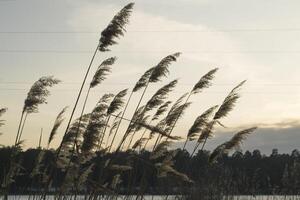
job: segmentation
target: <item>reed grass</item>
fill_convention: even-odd
[[[87,113],[85,109],[88,102],[90,90],[101,84],[111,73],[111,68],[117,57],[106,58],[98,67],[88,87],[80,115],[73,121],[73,117],[96,55],[98,51],[103,53],[110,50],[111,46],[117,44],[117,39],[125,34],[125,26],[128,22],[134,4],[130,3],[118,12],[102,32],[94,53],[85,74],[65,129],[62,135],[62,140],[55,151],[50,150],[49,147],[55,137],[60,134],[59,127],[63,124],[66,107],[59,113],[49,134],[46,150],[40,145],[41,152],[37,156],[35,166],[31,173],[31,177],[42,177],[40,182],[43,192],[40,199],[45,199],[53,183],[58,177],[62,180],[55,194],[57,199],[67,199],[69,193],[76,200],[81,191],[86,192],[86,200],[98,199],[100,194],[109,194],[106,199],[118,198],[119,186],[125,173],[129,177],[128,190],[135,191],[132,187],[134,181],[139,181],[140,187],[136,199],[143,199],[147,186],[147,178],[153,174],[160,179],[168,177],[176,178],[177,182],[191,185],[195,184],[193,178],[181,172],[175,166],[174,159],[179,152],[170,146],[183,138],[172,134],[175,127],[191,105],[190,97],[200,93],[210,86],[218,69],[212,69],[201,77],[191,90],[181,96],[172,104],[168,97],[178,84],[178,79],[173,80],[156,91],[148,101],[144,99],[146,93],[151,84],[156,83],[167,77],[169,73],[169,68],[172,63],[176,62],[180,55],[179,52],[166,56],[157,64],[149,69],[143,74],[132,88],[126,102],[125,98],[128,93],[128,89],[124,89],[114,95],[109,93],[102,96],[91,111]],[[22,159],[18,157],[18,151],[23,147],[21,138],[27,117],[30,113],[38,113],[38,105],[46,103],[46,98],[50,95],[49,88],[61,82],[51,76],[40,78],[31,88],[25,100],[14,145],[15,150],[10,163],[10,167],[2,184],[5,189],[6,198],[9,191],[9,187],[21,173],[22,169],[21,165]],[[187,132],[183,148],[184,150],[189,141],[198,140],[190,157],[195,153],[201,143],[204,149],[207,140],[212,136],[216,125],[224,126],[220,121],[229,115],[240,96],[238,91],[246,81],[243,81],[230,91],[220,106],[212,106],[196,118],[193,124]],[[217,162],[219,156],[229,152],[240,145],[256,128],[255,127],[241,131],[234,135],[232,139],[218,146],[209,157],[209,162]],[[127,119],[124,115],[131,101],[132,95],[143,90],[131,118]],[[147,156],[143,154],[148,142],[157,136],[153,149]],[[128,122],[127,128],[121,132],[120,143],[115,141],[122,121]],[[129,155],[125,162],[122,158],[122,149],[129,137],[129,144],[126,150]],[[141,177],[137,177],[137,167],[144,167],[145,169]],[[134,136],[142,131],[144,133],[134,141]],[[53,156],[47,161],[46,151]],[[0,117],[5,113],[6,109],[1,108]],[[98,174],[95,179],[93,172],[97,170]],[[144,137],[148,130],[150,136]],[[4,121],[0,119],[0,127]],[[114,122],[109,123],[112,117]],[[144,100],[146,105],[141,105]],[[101,161],[97,160],[100,155]]]

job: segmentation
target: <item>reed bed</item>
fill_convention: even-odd
[[[35,168],[30,172],[24,172],[22,166],[22,159],[19,153],[22,147],[22,137],[29,114],[38,113],[38,106],[47,102],[47,98],[50,94],[49,89],[61,82],[52,76],[46,76],[41,78],[33,84],[25,100],[21,115],[8,169],[5,173],[5,177],[2,181],[1,190],[4,199],[8,199],[11,187],[22,173],[29,173],[34,181],[28,182],[27,187],[38,186],[40,194],[27,197],[27,199],[47,199],[48,194],[54,194],[53,199],[118,199],[123,192],[119,186],[125,173],[129,173],[127,195],[121,199],[145,199],[149,177],[154,176],[163,180],[170,178],[179,184],[186,186],[191,186],[195,184],[193,178],[175,168],[174,158],[179,152],[171,148],[172,144],[181,140],[185,141],[183,149],[192,141],[197,141],[191,156],[198,150],[199,145],[203,151],[206,143],[214,133],[216,126],[224,127],[221,120],[229,115],[240,96],[238,92],[245,82],[245,80],[232,89],[218,107],[214,105],[198,116],[184,138],[172,134],[174,129],[191,105],[190,97],[203,92],[210,86],[218,70],[215,68],[203,75],[191,90],[181,96],[173,103],[168,97],[180,82],[177,80],[173,80],[155,92],[151,98],[142,105],[147,89],[156,83],[168,77],[169,71],[169,66],[175,64],[182,54],[178,52],[163,57],[160,62],[146,71],[131,89],[122,89],[116,94],[106,94],[99,98],[91,112],[86,112],[85,108],[87,104],[90,90],[100,85],[108,77],[117,58],[113,57],[104,60],[99,66],[89,84],[87,93],[83,97],[82,92],[94,60],[98,53],[105,54],[125,33],[134,4],[130,2],[116,14],[108,25],[102,32],[91,60],[88,66],[70,116],[66,116],[67,108],[63,108],[56,118],[45,148],[41,148],[40,152],[36,157]],[[216,147],[209,159],[210,163],[218,162],[218,158],[236,148],[245,140],[248,135],[253,133],[256,127],[252,127],[234,134],[232,139]],[[143,91],[135,108],[133,116],[129,119],[124,117],[129,104],[136,103],[131,101],[132,95],[137,95],[137,91]],[[61,133],[60,127],[68,118],[62,141],[56,149],[48,149],[51,143],[56,135]],[[84,103],[79,116],[74,120],[74,115],[78,107],[78,100],[84,98]],[[142,154],[151,143],[155,143],[147,155]],[[137,168],[143,168],[144,172],[141,177],[137,177]],[[120,130],[121,122],[129,124],[125,130]],[[139,181],[140,188],[131,187],[137,180]],[[6,109],[1,108],[0,117],[5,113]],[[115,142],[116,137],[121,138],[120,143]],[[4,125],[4,121],[0,120],[0,126]],[[128,156],[122,159],[125,152]],[[96,169],[97,175],[93,174]],[[166,199],[171,197],[166,195]]]

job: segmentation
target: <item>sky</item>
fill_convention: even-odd
[[[267,154],[275,147],[281,152],[287,153],[299,147],[300,139],[300,84],[299,80],[300,48],[299,36],[300,32],[300,14],[298,10],[300,4],[299,0],[255,0],[249,1],[227,0],[187,0],[159,1],[136,0],[133,12],[125,36],[118,40],[119,44],[112,47],[110,52],[98,54],[92,68],[92,75],[101,61],[111,56],[117,56],[118,60],[113,67],[112,74],[99,86],[92,90],[86,110],[90,111],[102,95],[109,92],[116,93],[125,88],[131,89],[143,72],[158,63],[163,57],[176,52],[183,52],[178,61],[170,66],[170,74],[159,83],[151,84],[145,96],[150,97],[158,88],[172,80],[179,78],[178,88],[170,94],[170,100],[174,100],[191,89],[201,76],[215,67],[219,68],[212,86],[191,98],[192,105],[176,127],[173,134],[184,137],[196,117],[211,106],[220,104],[233,87],[243,80],[247,80],[241,91],[241,98],[235,108],[223,122],[227,128],[218,128],[214,138],[209,141],[208,148],[212,148],[230,138],[236,131],[246,127],[256,126],[260,127],[243,145],[244,150],[260,149]],[[72,107],[86,68],[99,39],[100,33],[118,10],[131,1],[112,0],[108,1],[98,0],[0,0],[0,107],[7,107],[8,111],[2,118],[6,120],[1,130],[0,144],[11,145],[16,135],[18,122],[27,93],[33,83],[42,76],[52,75],[64,82],[52,88],[48,103],[39,107],[39,113],[29,115],[28,120],[24,128],[25,147],[37,147],[40,132],[43,127],[43,144],[45,145],[56,116],[64,106]],[[137,93],[124,116],[130,118],[141,94]],[[64,123],[53,143],[53,148],[58,144],[64,131]],[[125,128],[128,124],[124,122],[121,127]],[[65,117],[70,115],[70,108]],[[82,99],[78,107],[82,107]],[[146,97],[142,103],[146,103]]]

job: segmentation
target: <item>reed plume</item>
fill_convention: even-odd
[[[84,156],[81,151],[83,142],[80,140],[83,138],[89,124],[91,116],[91,114],[85,114],[74,121],[63,138],[62,142],[58,150],[58,156],[56,160],[56,165],[61,171],[65,172],[65,175],[62,184],[61,188],[61,192],[66,192],[74,186],[76,191],[80,185],[80,179],[81,175],[85,173],[85,171],[81,171],[80,165],[85,163],[93,157],[89,154],[88,156],[85,152]]]
[[[109,49],[108,47],[117,43],[115,38],[118,38],[124,34],[125,30],[125,25],[128,23],[131,10],[132,10],[134,4],[132,3],[131,3],[127,5],[118,13],[117,13],[105,29],[102,31],[101,36],[88,66],[86,71],[79,91],[69,119],[64,133],[64,137],[66,135],[70,126],[76,109],[84,87],[85,83],[98,50],[101,52],[108,51]],[[61,147],[60,145],[59,147],[56,155],[56,159],[58,157]],[[48,188],[51,180],[49,179],[48,183],[47,184],[47,190]],[[86,96],[85,103],[83,104],[86,104],[88,93]],[[82,116],[84,111],[84,107],[83,107],[81,115]],[[43,195],[43,198],[45,198],[46,192],[46,190]],[[89,88],[88,92],[89,94],[90,86]],[[80,119],[79,122],[81,121]],[[79,125],[80,127],[80,122]]]
[[[47,89],[59,83],[61,81],[57,79],[56,79],[52,76],[44,76],[34,83],[30,89],[24,102],[24,104],[18,128],[17,135],[15,141],[15,145],[19,141],[21,140],[22,132],[23,129],[26,121],[27,115],[33,113],[37,113],[38,111],[38,106],[41,104],[46,104],[47,102],[46,98],[50,95],[50,91]],[[24,114],[25,114],[24,122],[23,120]]]
[[[117,117],[121,119],[121,118],[126,121],[131,122],[137,125],[131,127],[134,127],[130,129],[133,130],[134,130],[136,126],[140,126],[150,130],[150,131],[153,130],[155,131],[156,130],[161,133],[163,134],[167,134],[164,132],[161,131],[163,130],[157,130],[157,127],[155,127],[146,123],[147,122],[143,123],[139,122],[134,122],[131,120],[123,117],[123,118],[113,114],[111,115]],[[146,119],[150,117],[148,114],[147,116],[143,117]],[[140,130],[140,127],[139,128]]]
[[[159,117],[165,113],[168,109],[169,105],[173,102],[170,101],[168,101],[166,102],[158,108],[156,112],[153,116],[151,120],[151,121],[155,121],[155,120],[159,119]]]
[[[178,111],[183,108],[181,106],[185,104],[182,104],[183,99],[189,94],[187,93],[185,93],[177,99],[175,103],[173,104],[168,113],[166,117],[160,121],[157,125],[160,129],[163,129],[168,133],[172,126],[175,122],[178,117]],[[153,150],[156,146],[160,141],[162,137],[161,135],[158,135],[155,143],[153,147]],[[149,134],[151,139],[153,136],[153,132]]]
[[[126,96],[128,89],[123,89],[125,90],[120,91],[114,98],[110,104],[107,111],[107,115],[110,115],[114,113],[120,109],[121,109],[124,104],[124,99],[122,99]]]
[[[149,78],[149,82],[156,82],[160,81],[162,77],[166,77],[167,76],[169,72],[168,68],[171,63],[177,61],[178,56],[179,57],[181,53],[179,52],[172,54],[167,56],[160,61],[153,69]]]
[[[147,124],[142,124],[140,125],[146,128],[154,133],[158,133],[161,137],[166,137],[168,139],[174,140],[178,140],[182,138],[178,136],[171,136],[164,130],[156,126],[152,126]]]
[[[109,133],[107,138],[106,147],[110,148],[110,146],[108,146],[109,137],[114,134],[115,130],[116,130],[121,119],[120,118],[120,117],[122,113],[123,112],[119,112],[114,119],[111,126]]]
[[[142,118],[141,118],[137,121],[133,124],[135,124],[132,135],[130,142],[128,145],[128,149],[130,147],[132,140],[132,139],[136,132],[140,131],[141,130],[143,129],[141,128],[145,128],[149,130],[149,129],[153,130],[156,128],[148,123],[150,116],[151,115],[143,115]]]
[[[75,146],[79,147],[80,145],[81,147],[81,138],[82,138],[87,126],[89,122],[90,116],[91,114],[89,113],[82,116],[81,121],[79,118],[73,121],[73,122],[68,130],[67,134],[63,137],[61,144],[62,146],[66,146],[71,147],[74,143],[75,141]],[[79,130],[78,132],[78,128],[79,126]]]
[[[178,114],[179,107],[182,105],[183,105],[182,102],[184,98],[189,94],[187,93],[184,94],[178,98],[174,104],[173,104],[168,113],[166,117],[166,124],[167,126],[171,126],[174,122],[175,121]]]
[[[163,76],[164,77],[167,76],[169,72],[168,68],[171,63],[177,61],[177,59],[180,55],[180,53],[175,53],[170,55],[169,55],[164,58],[155,66],[146,71],[145,73],[140,79],[134,88],[133,91],[136,91],[143,87],[145,87],[144,88],[143,92],[135,109],[134,114],[137,111],[143,98],[146,91],[148,87],[149,83],[157,82],[161,80]],[[128,130],[126,130],[122,140],[121,139],[122,144],[126,139],[129,133],[128,134]],[[131,128],[130,127],[130,124],[129,124],[127,129]],[[119,146],[122,145],[121,143]],[[132,119],[134,117],[133,115]],[[129,145],[131,143],[130,141]]]
[[[168,101],[166,102],[158,108],[156,112],[153,116],[151,120],[151,122],[158,120],[160,116],[164,114],[168,109],[169,105],[173,102],[170,101]],[[145,149],[150,139],[151,140],[153,138],[154,134],[154,132],[150,132],[148,138],[147,138],[145,143],[144,148]],[[146,133],[148,129],[145,129],[143,134],[142,134],[141,138],[143,138]]]
[[[49,147],[49,146],[51,142],[54,138],[54,137],[57,133],[57,131],[60,126],[64,120],[64,116],[63,116],[66,111],[68,107],[65,107],[58,115],[55,121],[52,129],[50,133],[47,146]]]
[[[108,126],[108,125],[111,115],[112,114],[116,112],[121,109],[124,104],[124,99],[122,99],[126,96],[128,89],[125,89],[121,91],[116,95],[115,96],[108,107],[107,112],[106,122],[105,127],[103,131],[102,136],[99,147],[102,143],[105,136],[106,130],[106,129]],[[107,142],[109,139],[110,133],[107,137]]]
[[[237,92],[246,81],[245,80],[240,83],[234,88],[231,91],[225,99],[219,108],[214,117],[214,120],[218,120],[222,118],[227,116],[230,111],[232,110],[240,96]]]
[[[205,88],[209,88],[207,87],[211,86],[211,82],[213,79],[215,75],[215,74],[218,70],[218,68],[217,68],[210,70],[210,71],[200,78],[200,79],[194,86],[191,91],[192,94],[196,94],[200,92]]]
[[[116,116],[112,124],[109,135],[112,135],[113,133],[116,129],[120,120],[121,120],[120,117],[122,113],[123,112],[119,112]]]
[[[107,51],[109,51],[108,47],[117,43],[114,39],[118,38],[123,35],[125,30],[125,26],[129,21],[129,17],[134,4],[130,3],[131,4],[126,5],[122,10],[117,13],[105,29],[102,31],[101,36],[98,43],[90,62],[84,77],[75,103],[70,117],[65,131],[64,135],[67,134],[70,125],[74,114],[81,95],[84,86],[90,70],[98,50],[102,52]],[[83,108],[81,113],[81,117],[83,115],[84,109],[88,96],[91,87],[89,87],[88,92],[86,96]],[[97,77],[97,81],[95,83],[99,82],[99,79],[101,82],[101,78]],[[59,146],[58,151],[59,153],[61,146],[60,148]],[[108,70],[104,70],[105,73]]]
[[[145,116],[144,115],[145,113],[143,112],[145,108],[145,106],[141,106],[141,107],[137,109],[133,116],[131,121],[134,123],[130,123],[128,129],[127,128],[128,133],[132,132],[140,125],[139,123],[135,123],[135,122],[139,122],[144,121],[145,117],[144,119]]]
[[[145,106],[141,106],[141,107],[137,109],[135,114],[133,116],[131,122],[130,122],[128,127],[125,133],[126,137],[124,138],[124,142],[128,136],[131,132],[132,134],[132,135],[129,142],[128,147],[129,148],[130,146],[135,133],[138,131],[140,131],[146,124],[149,117],[150,119],[150,115],[145,115]]]
[[[147,121],[145,120],[141,121],[143,122],[139,122],[127,119],[123,117],[119,117],[123,119],[123,120],[130,121],[128,122],[133,123],[129,129],[126,130],[128,131],[126,135],[127,135],[134,130],[139,130],[143,127],[149,130],[154,133],[157,133],[172,140],[178,140],[182,138],[175,136],[170,136],[162,129],[156,126],[154,126],[150,125],[143,121]],[[116,150],[118,152],[120,150],[121,146],[126,138],[123,137]],[[145,115],[144,119],[147,119],[149,116],[150,115],[146,116]],[[141,111],[142,111],[143,107],[142,107],[138,110]],[[112,115],[115,116],[116,118],[116,115]]]
[[[168,115],[166,119],[166,123],[168,126],[167,130],[169,130],[169,129],[174,127],[176,123],[177,120],[181,118],[184,114],[184,112],[191,104],[191,102],[188,102],[186,103],[174,108],[170,114],[171,115]]]
[[[44,76],[46,77],[42,77],[37,81],[33,84],[29,92],[28,93],[24,103],[23,112],[30,113],[34,113],[38,112],[38,106],[41,104],[45,104],[47,103],[46,98],[47,97],[50,95],[50,90],[49,92],[48,87],[51,87],[61,82],[60,80],[56,79],[52,76]]]
[[[149,82],[149,79],[151,75],[153,68],[147,70],[140,78],[135,85],[131,92],[127,101],[124,109],[120,118],[119,122],[117,126],[114,134],[108,151],[110,151],[112,147],[115,140],[115,138],[117,134],[123,118],[128,106],[132,96],[134,92],[136,92],[143,88],[147,86]],[[125,134],[127,133],[125,132],[122,140],[127,137]],[[136,109],[134,113],[136,113],[137,109]],[[130,124],[129,125],[130,127]]]
[[[209,122],[209,118],[217,108],[219,106],[213,106],[207,110],[202,114],[196,118],[193,124],[190,128],[188,132],[187,137],[185,143],[183,147],[184,150],[185,148],[187,141],[192,141],[196,139],[197,135],[198,134],[202,132],[206,127]]]
[[[87,126],[86,131],[83,136],[83,142],[81,148],[82,152],[88,154],[93,151],[97,149],[96,148],[99,144],[100,139],[102,135],[101,134],[106,124],[105,122],[105,118],[107,115],[107,111],[109,104],[108,104],[111,99],[114,96],[111,94],[106,94],[102,96],[102,97],[98,102],[96,106],[93,110],[91,114],[89,122]]]
[[[178,171],[174,169],[174,163],[172,160],[176,155],[178,151],[174,150],[176,151],[167,152],[167,156],[165,158],[162,162],[163,163],[156,163],[155,166],[157,168],[158,174],[157,173],[158,178],[166,177],[170,174],[175,176],[179,178],[181,180],[185,182],[193,183],[193,182],[186,174],[178,172]]]
[[[178,81],[176,80],[174,80],[172,81],[161,88],[150,98],[146,104],[144,109],[143,112],[144,113],[148,112],[164,103],[164,101],[167,97],[168,95],[175,87]],[[132,141],[136,131],[135,131],[132,135],[128,146],[130,147]],[[145,131],[140,138],[140,139],[144,137]],[[162,113],[158,113],[159,116]],[[162,112],[161,110],[158,112]],[[166,108],[161,108],[164,109]]]
[[[257,128],[258,127],[251,127],[253,128],[246,129],[241,131],[237,133],[228,141],[218,146],[212,153],[209,158],[209,162],[211,163],[215,161],[217,158],[223,154],[227,154],[230,151],[235,148],[239,148],[243,141],[244,140],[248,137],[247,136],[254,132]]]
[[[201,133],[199,137],[196,145],[191,155],[191,157],[202,142],[203,144],[201,149],[203,149],[206,143],[207,139],[208,139],[213,136],[212,135],[214,127],[217,124],[224,126],[219,120],[227,116],[229,113],[234,107],[237,101],[240,97],[240,96],[238,93],[239,90],[246,81],[243,81],[240,83],[230,91],[230,92],[226,97],[219,108],[214,115],[213,119],[208,123]]]
[[[150,76],[151,76],[154,69],[154,67],[153,67],[149,69],[140,77],[140,78],[136,83],[133,89],[133,92],[136,92],[145,87],[146,87],[147,84],[149,80]]]
[[[202,92],[203,89],[208,88],[211,84],[211,79],[212,81],[214,77],[216,72],[217,72],[218,68],[216,68],[211,70],[200,78],[200,80],[196,83],[192,89],[188,94],[184,104],[183,105],[184,105],[188,103],[188,101],[191,96],[191,95],[196,94]],[[185,110],[180,111],[180,109],[177,116],[174,120],[174,121],[173,125],[169,128],[169,135],[171,135],[173,130],[174,129],[177,122],[180,117],[181,117],[182,113]],[[183,106],[182,106],[182,109],[187,109]]]
[[[91,89],[102,83],[102,81],[104,81],[109,73],[111,72],[111,66],[115,63],[116,59],[116,57],[111,57],[105,60],[100,64],[93,77],[87,92],[81,112],[80,116],[79,121],[80,122],[81,117],[83,114],[84,113],[87,102],[89,95]],[[108,118],[107,122],[108,124],[108,120],[109,120]],[[107,124],[106,125],[107,127]],[[101,142],[102,144],[102,141]]]
[[[110,51],[109,46],[111,46],[115,44],[117,44],[116,39],[124,35],[125,30],[125,26],[129,21],[130,14],[131,14],[134,3],[129,3],[115,15],[111,21],[105,29],[101,32],[101,36],[99,44],[99,51]]]
[[[216,123],[217,122],[213,120],[207,123],[199,136],[198,141],[196,142],[200,143],[204,143],[206,139],[208,139],[212,137],[212,135],[213,129]]]
[[[67,134],[65,134],[60,145],[60,149],[58,153],[58,157],[56,163],[57,167],[64,171],[69,167],[71,160],[75,153],[79,153],[80,146],[82,145],[82,141],[81,140],[88,124],[90,118],[90,114],[86,114],[81,117],[81,121],[79,118],[75,120],[73,122],[68,130]],[[77,151],[75,151],[74,147],[77,147]]]
[[[197,135],[197,133],[201,132],[205,126],[206,125],[208,124],[209,117],[211,116],[215,109],[217,109],[218,106],[214,106],[205,111],[202,115],[198,116],[191,127],[188,132],[187,138],[191,141],[195,140]]]
[[[164,129],[166,125],[165,118],[164,118],[160,120],[156,125],[157,128],[162,130]],[[146,143],[145,142],[145,147],[143,148],[146,148],[146,146],[150,140],[154,138],[156,132],[150,131],[149,136]],[[156,142],[157,140],[158,142],[159,137],[160,139],[160,134],[159,136],[158,134]],[[154,149],[156,145],[155,143],[154,147]]]
[[[161,105],[167,97],[167,96],[175,87],[178,82],[177,80],[174,80],[172,81],[158,90],[151,98],[146,104],[145,108],[145,112],[149,111]],[[165,106],[167,106],[166,104]],[[165,109],[164,107],[163,109]]]
[[[110,57],[102,62],[99,66],[94,75],[91,82],[90,83],[90,88],[94,88],[95,87],[104,81],[109,73],[111,72],[111,67],[115,62],[117,58],[115,57]]]
[[[170,174],[175,175],[177,177],[181,180],[185,182],[193,183],[193,182],[186,174],[178,172],[178,171],[174,169],[173,164],[174,166],[173,162],[166,162],[162,163],[158,163],[156,164],[155,165],[158,170],[158,178],[167,177],[169,173]]]

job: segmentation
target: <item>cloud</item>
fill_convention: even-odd
[[[192,85],[205,73],[212,68],[219,67],[220,69],[215,81],[220,84],[212,89],[211,93],[226,93],[236,84],[244,79],[248,79],[250,84],[253,82],[262,82],[262,75],[264,72],[264,68],[245,55],[239,54],[231,54],[225,52],[241,52],[239,43],[225,33],[210,32],[210,30],[207,26],[199,24],[195,25],[168,19],[162,16],[149,14],[138,9],[134,9],[125,37],[121,38],[118,45],[113,48],[112,54],[117,55],[122,66],[118,68],[117,74],[121,75],[126,73],[127,80],[137,80],[144,71],[158,62],[163,57],[171,53],[179,51],[183,53],[176,65],[170,69],[171,72],[170,79],[176,78],[180,77],[180,82],[181,90],[189,90]],[[94,30],[99,27],[104,28],[112,17],[121,7],[110,4],[99,4],[90,2],[77,7],[72,13],[68,21],[69,26],[74,30]],[[77,42],[84,48],[90,48],[91,43],[84,41],[79,36]],[[212,103],[219,104],[223,95],[220,95],[220,98],[216,98]],[[188,32],[190,30],[201,30],[204,32]],[[94,43],[99,40],[96,36],[92,38]],[[211,98],[205,98],[204,102],[211,102]],[[110,79],[116,82],[121,80],[115,79]],[[183,89],[182,82],[187,86]],[[186,32],[179,32],[184,29]],[[127,74],[131,70],[131,74]]]
[[[278,146],[281,151],[288,151],[296,146],[291,140],[292,145],[288,144],[288,136],[292,138],[298,128],[297,124],[283,122],[276,124],[272,122],[291,117],[296,117],[298,108],[300,104],[293,99],[286,99],[286,95],[275,95],[281,92],[295,92],[294,88],[290,88],[278,86],[271,88],[258,83],[277,82],[270,74],[270,68],[264,66],[247,54],[239,54],[243,49],[243,44],[231,35],[225,32],[212,32],[210,27],[200,23],[189,23],[167,18],[162,15],[155,15],[140,9],[137,5],[134,9],[125,37],[120,39],[119,44],[113,48],[112,53],[119,57],[120,65],[117,72],[118,76],[109,78],[111,82],[118,82],[120,77],[126,77],[122,81],[134,83],[145,70],[157,63],[160,59],[168,54],[178,51],[183,52],[182,56],[176,64],[170,68],[171,72],[169,80],[180,76],[179,87],[176,91],[177,96],[186,91],[207,71],[218,66],[220,70],[213,86],[198,97],[192,98],[193,104],[188,113],[179,123],[173,134],[183,136],[193,120],[204,110],[213,105],[219,104],[234,85],[244,79],[249,79],[242,92],[242,98],[236,108],[223,123],[230,127],[237,127],[242,124],[257,123],[261,128],[245,143],[245,147],[251,149],[260,148],[269,153],[271,148]],[[89,2],[83,3],[72,11],[68,23],[73,30],[94,30],[99,27],[104,28],[113,16],[122,6],[118,4]],[[212,149],[216,145],[231,137],[230,132],[218,132],[216,137],[208,143],[208,148]],[[83,42],[79,36],[77,43],[85,48],[89,48],[90,43]],[[282,137],[274,138],[281,132],[286,133],[287,137],[281,141]],[[95,42],[99,39],[95,36],[91,40]]]
[[[293,46],[297,47],[297,34],[281,35],[268,33],[243,33],[211,32],[211,28],[224,27],[252,27],[247,22],[256,22],[267,21],[268,27],[277,25],[279,19],[287,26],[287,17],[282,18],[282,6],[277,5],[279,11],[277,15],[281,18],[266,18],[264,7],[260,7],[260,14],[252,14],[257,11],[258,4],[250,3],[253,9],[248,9],[248,4],[224,1],[220,2],[203,0],[199,1],[194,0],[158,1],[137,1],[126,34],[119,41],[119,45],[114,46],[109,53],[98,55],[94,64],[98,65],[103,59],[109,56],[118,56],[118,62],[114,66],[112,74],[102,86],[92,91],[87,110],[91,109],[100,96],[105,92],[116,92],[126,87],[131,87],[143,72],[157,63],[160,59],[168,54],[178,51],[183,52],[181,58],[170,67],[170,76],[161,83],[153,84],[147,92],[146,97],[150,96],[161,85],[175,78],[179,78],[179,86],[170,97],[172,100],[189,90],[198,79],[209,70],[215,67],[220,68],[212,87],[200,94],[191,98],[193,104],[174,130],[174,134],[183,136],[199,114],[212,105],[220,104],[229,91],[239,82],[244,79],[249,79],[242,91],[242,97],[237,106],[227,119],[222,122],[229,127],[236,127],[242,124],[257,123],[267,130],[268,124],[288,118],[297,118],[300,114],[300,88],[295,85],[298,81],[299,59],[285,55],[249,54],[239,53],[248,50],[275,49],[288,49]],[[3,38],[3,42],[12,48],[13,40],[17,48],[40,49],[69,49],[77,51],[92,51],[97,44],[101,30],[104,29],[116,12],[129,1],[97,1],[93,0],[85,1],[72,1],[68,0],[49,10],[52,5],[42,3],[38,5],[38,9],[29,16],[24,12],[24,6],[31,7],[31,3],[17,5],[21,12],[10,9],[4,9],[8,14],[22,14],[17,19],[23,19],[22,23],[14,23],[16,30],[22,29],[27,30],[52,30],[76,32],[94,32],[96,33],[61,34],[51,37],[47,34],[37,37],[32,37],[33,41],[28,37],[14,37],[10,39]],[[11,59],[7,54],[3,54],[4,66],[8,66],[9,71],[6,75],[13,74],[15,78],[16,70],[22,72],[18,78],[32,80],[42,74],[48,73],[56,75],[61,79],[68,82],[80,82],[90,55],[84,54],[20,54],[20,59]],[[31,135],[34,144],[34,134],[39,131],[41,126],[50,129],[49,119],[55,117],[54,110],[72,104],[78,85],[64,85],[62,89],[72,89],[67,93],[54,91],[48,105],[42,108],[40,114],[31,116],[31,123],[27,130]],[[4,103],[10,110],[20,108],[23,102],[22,98],[12,98],[11,94],[3,93]],[[7,133],[15,131],[16,112],[8,113]],[[278,123],[277,127],[282,126],[288,128],[296,127]],[[17,97],[26,95],[27,88]],[[39,20],[41,16],[47,16],[47,20]],[[129,110],[136,105],[132,100]],[[278,83],[274,85],[268,85],[263,83]],[[137,100],[139,96],[135,95],[132,99]],[[127,112],[126,116],[131,117],[131,113]],[[286,86],[280,83],[292,83]],[[274,14],[272,8],[268,13]]]
[[[208,141],[205,148],[211,151],[217,146],[223,143],[228,140],[239,130],[251,127],[256,126],[259,128],[246,139],[242,146],[243,153],[247,150],[254,151],[252,150],[258,149],[265,154],[270,154],[274,148],[278,149],[280,153],[291,153],[295,149],[299,149],[300,139],[300,120],[287,120],[271,124],[254,124],[248,125],[232,128],[229,130],[220,130],[216,131],[215,137]],[[190,153],[194,146],[195,142],[190,142],[187,148]],[[182,149],[183,142],[179,142],[173,145]]]

